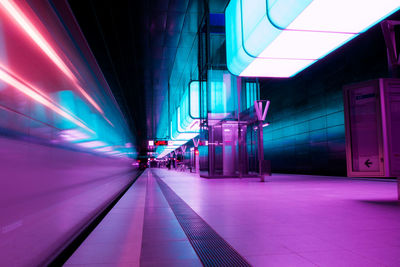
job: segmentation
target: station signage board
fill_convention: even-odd
[[[168,141],[164,140],[156,140],[155,142],[154,140],[154,145],[157,146],[167,146],[168,145]]]

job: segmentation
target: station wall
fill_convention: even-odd
[[[264,129],[264,146],[265,158],[271,160],[272,172],[330,175],[346,176],[345,136],[342,88],[346,84],[383,77],[388,77],[388,70],[386,58],[386,48],[379,24],[367,32],[291,79],[266,79],[260,81],[260,91],[261,99],[270,99],[271,103],[267,119],[271,124]]]

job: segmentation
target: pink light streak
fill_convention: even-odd
[[[13,1],[7,0],[0,0],[0,4],[28,36],[33,40],[36,44],[53,62],[74,84],[78,90],[87,100],[90,104],[104,116],[104,112],[91,96],[82,88],[79,82],[75,76],[53,48],[46,40],[44,37],[25,15],[17,6]],[[108,122],[109,120],[105,118]]]
[[[78,126],[94,134],[94,131],[90,129],[78,118],[71,114],[55,103],[51,101],[51,99],[38,89],[32,86],[6,71],[0,66],[0,80],[1,80],[8,84],[37,102],[45,106],[68,120],[72,122]]]

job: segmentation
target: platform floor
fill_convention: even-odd
[[[397,184],[392,181],[355,180],[346,178],[298,175],[274,175],[261,184],[257,178],[239,179],[210,179],[200,178],[193,174],[159,169],[152,169],[146,171],[69,260],[66,265],[77,266],[201,266],[200,261],[171,209],[154,177],[158,176],[226,241],[253,266],[400,266],[400,205],[397,200]]]

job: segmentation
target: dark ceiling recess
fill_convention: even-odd
[[[106,0],[68,0],[70,6],[85,37],[105,76],[131,127],[133,134],[137,137],[139,148],[146,149],[146,140],[158,137],[157,127],[160,123],[160,115],[163,111],[163,106],[168,99],[168,87],[170,76],[176,64],[177,69],[187,63],[187,56],[181,51],[186,51],[188,44],[192,44],[197,32],[200,19],[204,13],[204,5],[208,6],[211,13],[223,13],[228,0],[118,0],[114,1]]]
[[[133,134],[137,137],[139,148],[146,150],[146,140],[158,137],[157,128],[160,123],[160,115],[163,111],[163,103],[168,100],[168,86],[170,77],[174,79],[179,77],[182,66],[188,63],[188,58],[183,52],[189,49],[196,35],[201,18],[206,6],[211,14],[215,15],[211,19],[215,20],[216,25],[223,22],[223,16],[224,10],[229,0],[86,0],[68,0],[72,10],[104,74],[132,129]],[[263,79],[262,83],[277,82],[277,80]],[[340,49],[329,57],[336,56],[344,49]],[[302,78],[307,72],[298,75],[294,80]],[[366,49],[364,54],[371,56],[370,50]],[[378,24],[372,31],[380,31]],[[398,14],[391,18],[398,19]]]
[[[146,129],[146,93],[151,92],[150,65],[151,64],[148,60],[150,52],[148,48],[148,40],[149,18],[146,12],[148,9],[148,1],[118,1],[68,0],[71,8],[108,82],[128,121],[133,133],[139,142],[143,142],[146,138],[147,134]]]
[[[92,0],[68,0],[72,10],[116,98],[130,123],[132,129],[142,147],[146,146],[146,139],[156,137],[156,130],[161,111],[162,102],[168,99],[167,95],[169,74],[173,66],[178,46],[181,40],[181,35],[185,19],[188,15],[189,6],[195,6],[200,0],[148,0],[136,1],[130,0],[126,1]]]

